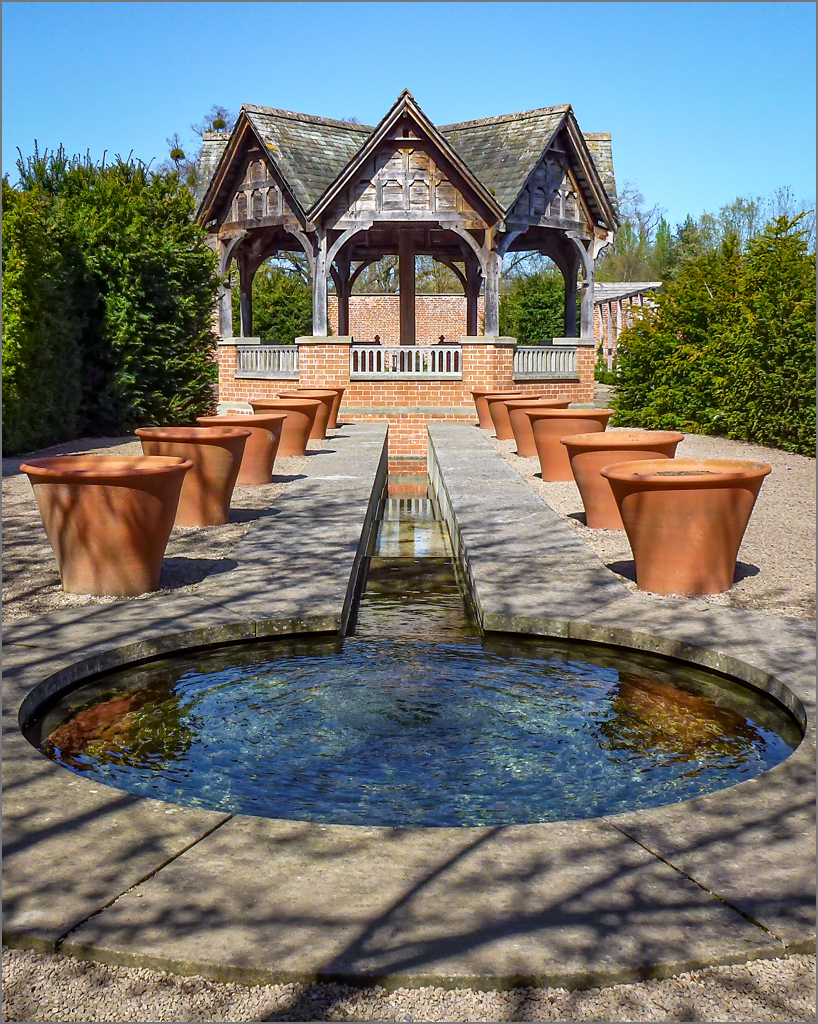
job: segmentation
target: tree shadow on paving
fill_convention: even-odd
[[[638,582],[634,559],[626,559],[605,563],[607,569],[618,575],[635,583]],[[733,584],[737,583],[746,578],[757,576],[761,571],[755,564],[738,561],[735,568]]]
[[[162,565],[159,586],[161,590],[171,590],[199,583],[207,577],[217,575],[238,568],[238,563],[232,559],[220,559],[192,558],[181,556],[164,558]]]
[[[616,1016],[579,1016],[585,989],[614,982],[604,974],[616,960],[632,982],[650,980],[657,960],[682,971],[706,964],[712,943],[720,935],[732,944],[739,964],[748,925],[737,913],[647,856],[636,855],[632,845],[596,835],[593,840],[530,845],[524,864],[512,865],[490,854],[507,829],[490,829],[416,880],[391,906],[360,929],[360,934],[319,968],[326,980],[298,987],[286,1005],[261,1018],[265,1021],[359,1020],[333,1013],[333,1007],[368,987],[350,980],[356,968],[360,975],[372,971],[371,986],[380,978],[410,975],[428,979],[419,983],[435,987],[433,974],[441,959],[469,957],[477,974],[505,976],[517,993],[492,1020],[658,1020],[695,1021],[713,1019],[684,992],[673,993],[679,1003],[667,1007],[667,1016],[645,1016],[644,998],[626,990],[615,993]],[[744,808],[734,821],[732,806],[704,818],[698,839],[679,839],[676,855],[707,860],[723,843],[740,843],[748,826],[777,839],[798,827],[785,814],[749,815]],[[573,992],[557,994],[564,1017],[535,1015],[538,1003],[526,990],[535,980],[515,951],[529,943],[546,945],[553,968],[563,965]],[[770,991],[768,985],[744,978],[716,978],[701,990],[712,996],[714,985],[724,990],[728,1005],[730,991],[737,988],[744,999],[756,992],[763,1003],[781,1009],[781,1020],[796,1019],[785,997]],[[601,856],[593,861],[593,871],[566,872],[572,862],[588,862],[588,845],[596,846]],[[423,904],[427,936],[412,935],[413,920]],[[461,909],[471,903],[481,908],[468,928]],[[766,898],[763,892],[753,910],[763,919]],[[776,943],[759,927],[757,943]],[[561,876],[553,889],[546,884],[550,872]],[[419,1019],[480,1019],[436,1015]],[[412,1016],[391,1016],[387,1019],[412,1020]],[[494,871],[485,873],[488,859]]]
[[[195,935],[206,938],[201,955],[226,947],[234,963],[252,968],[257,950],[265,951],[272,969],[309,949],[322,949],[315,969],[321,981],[298,988],[284,1007],[278,1001],[262,1021],[324,1020],[348,996],[328,984],[408,978],[434,985],[434,976],[503,977],[521,987],[549,969],[563,970],[571,987],[605,983],[614,969],[624,970],[634,981],[649,977],[658,960],[685,969],[708,961],[712,949],[722,946],[738,959],[753,944],[776,948],[776,940],[747,919],[759,921],[775,933],[781,922],[806,922],[814,911],[812,865],[779,853],[798,848],[812,804],[810,766],[800,761],[763,776],[764,799],[749,802],[743,786],[722,792],[718,801],[701,801],[694,816],[683,805],[667,807],[661,815],[541,826],[456,830],[328,830],[294,821],[273,829],[262,819],[247,819],[241,829],[222,827],[205,836],[206,824],[197,825],[199,840],[175,861],[193,838],[158,809],[139,803],[138,828],[111,827],[133,798],[105,788],[99,796],[73,789],[75,797],[44,806],[42,783],[58,769],[28,752],[15,771],[23,740],[15,736],[17,694],[6,720],[13,787],[6,805],[6,921],[12,933],[31,929],[32,913],[48,915],[68,898],[79,904],[77,916],[102,931],[97,942],[127,949],[160,927],[163,947],[153,952],[170,957]],[[10,681],[30,679],[51,654],[28,647]],[[704,1020],[693,1005],[679,1003],[664,1020]],[[527,1006],[514,1003],[492,1020],[527,1020]],[[246,870],[227,885],[223,864],[246,860]],[[116,899],[158,869],[144,885],[144,899]],[[804,671],[806,654],[792,649],[788,668]],[[172,898],[151,900],[156,886],[165,887]],[[116,646],[116,631],[108,630],[104,646]],[[779,1020],[796,1020],[784,1003]],[[737,902],[739,914],[717,897]],[[186,868],[193,857],[200,868]]]

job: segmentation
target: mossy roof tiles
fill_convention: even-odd
[[[329,187],[346,165],[359,150],[373,130],[371,127],[270,108],[245,105],[243,109],[258,135],[267,146],[271,156],[282,172],[304,210],[311,208]]]
[[[375,129],[369,126],[254,105],[244,105],[243,110],[291,187],[296,198],[306,212],[314,206],[358,152]],[[571,110],[569,104],[441,126],[439,130],[478,180],[491,191],[500,206],[507,210],[513,205],[532,170]],[[617,202],[609,133],[592,133],[584,136],[598,173],[612,203]]]
[[[488,188],[493,191],[498,203],[507,210],[517,198],[526,180],[562,122],[570,107],[566,105],[546,108],[497,117],[442,126],[438,130],[457,151],[474,175]]]

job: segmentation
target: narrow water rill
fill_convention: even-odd
[[[714,674],[635,652],[509,635],[483,636],[469,615],[446,528],[432,498],[387,498],[368,562],[367,583],[350,637],[280,639],[153,661],[91,681],[51,706],[29,731],[28,739],[64,767],[124,790],[182,804],[253,815],[336,824],[400,826],[473,826],[580,819],[673,803],[746,780],[784,760],[801,739],[800,729],[788,713],[771,699]]]

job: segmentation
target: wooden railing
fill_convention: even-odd
[[[299,375],[298,349],[297,345],[275,345],[253,344],[236,346],[237,360],[236,378],[275,379],[298,379]]]
[[[522,345],[514,347],[513,376],[514,380],[578,377],[577,364],[577,350],[575,346],[529,346]]]
[[[456,345],[422,346],[387,346],[354,344],[350,350],[350,378],[359,380],[396,379],[462,379],[462,348]]]

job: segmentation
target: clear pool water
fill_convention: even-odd
[[[281,640],[178,657],[135,667],[84,686],[48,710],[28,736],[47,755],[72,770],[124,790],[182,804],[237,813],[328,823],[393,826],[469,826],[579,819],[676,802],[746,780],[784,760],[801,739],[796,722],[774,702],[719,677],[658,659],[596,647],[516,637],[480,637],[466,617],[451,563],[446,557],[374,557],[354,636],[344,639]]]

